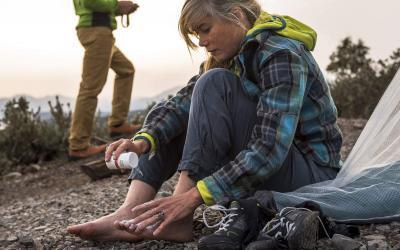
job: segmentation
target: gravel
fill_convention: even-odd
[[[27,173],[14,172],[8,175],[3,176],[0,185],[0,249],[139,249],[183,249],[188,250],[197,248],[197,239],[203,235],[213,232],[204,226],[202,219],[203,206],[196,210],[194,225],[195,238],[193,242],[179,243],[152,240],[137,243],[115,242],[104,243],[82,240],[66,232],[66,227],[71,224],[83,223],[113,212],[123,201],[128,189],[128,184],[125,176],[113,176],[109,178],[93,182],[79,170],[77,162],[71,163],[63,159],[44,165],[36,165],[31,167],[35,170]],[[339,235],[335,237],[336,241],[325,239],[318,241],[318,249],[335,249],[339,246],[343,249],[363,249],[400,249],[400,222],[393,222],[389,224],[370,225],[360,226],[360,237],[353,239],[349,239]],[[339,124],[344,133],[343,155],[347,156],[362,129],[365,124],[365,120],[349,120],[339,119]],[[165,183],[158,195],[163,196],[170,195],[177,180],[177,175]],[[218,220],[218,214],[211,214],[211,220]]]

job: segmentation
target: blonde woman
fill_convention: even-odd
[[[126,150],[135,152],[141,155],[138,168],[134,169],[130,177],[131,185],[124,204],[114,213],[91,222],[69,227],[69,232],[86,239],[107,240],[125,240],[132,241],[147,238],[187,241],[192,239],[192,219],[194,211],[200,204],[227,204],[232,201],[250,196],[256,191],[262,189],[286,192],[305,185],[334,178],[341,165],[340,160],[341,134],[336,123],[337,115],[328,87],[310,52],[315,46],[316,34],[311,28],[289,17],[274,17],[263,11],[255,0],[186,0],[181,13],[179,29],[189,48],[194,50],[197,46],[193,39],[198,39],[198,45],[208,51],[209,57],[201,67],[200,73],[192,78],[186,86],[170,99],[155,106],[148,115],[142,129],[130,140],[125,139],[114,142],[108,148],[105,159],[109,160],[113,152],[118,156]],[[162,183],[178,170],[180,174],[179,180],[172,196],[153,200]]]

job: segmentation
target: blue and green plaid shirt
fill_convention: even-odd
[[[258,101],[257,110],[257,122],[253,129],[251,139],[245,149],[238,154],[236,158],[210,176],[200,181],[210,194],[214,203],[222,203],[249,196],[256,191],[257,185],[267,181],[269,177],[281,167],[293,142],[301,152],[321,166],[336,168],[341,168],[340,151],[342,140],[342,136],[337,124],[337,111],[330,94],[328,86],[318,66],[310,53],[301,42],[280,36],[266,30],[251,37],[247,37],[240,52],[234,59],[234,72],[240,76],[246,94],[251,98]],[[192,92],[199,74],[191,79],[186,87],[181,90],[172,98],[155,106],[147,116],[143,129],[139,132],[149,134],[155,139],[156,145],[164,144],[186,130],[187,126]]]

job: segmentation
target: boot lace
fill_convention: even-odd
[[[227,227],[229,227],[230,223],[233,222],[233,218],[238,215],[237,210],[238,212],[239,208],[227,208],[221,205],[215,205],[208,207],[204,210],[203,215],[203,220],[205,225],[209,228],[214,228],[219,227],[218,231],[216,232],[223,231],[227,231]],[[210,210],[218,211],[223,213],[224,215],[220,220],[219,222],[211,226],[207,220],[206,215]]]
[[[285,216],[295,211],[299,211],[299,210],[312,212],[313,211],[306,208],[284,207],[280,212],[276,218],[268,222],[262,230],[264,232],[267,234],[272,236],[278,239],[282,239],[286,240],[288,235],[290,231],[296,229],[294,222],[287,220]],[[320,217],[318,216],[319,223],[320,223],[326,235],[329,239],[331,239]],[[270,235],[278,228],[281,228],[274,235]]]

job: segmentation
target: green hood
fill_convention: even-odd
[[[274,32],[279,35],[299,41],[305,44],[306,48],[311,51],[315,48],[317,37],[317,33],[310,27],[291,17],[287,16],[273,16],[263,11],[255,22],[253,27],[247,32],[246,36],[246,40],[251,38],[255,36],[264,30],[270,30]]]

